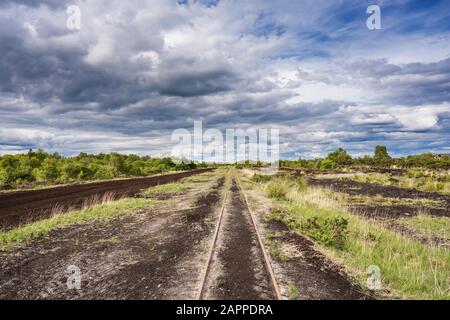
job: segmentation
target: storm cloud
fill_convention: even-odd
[[[114,151],[156,155],[166,152],[172,130],[193,127],[193,121],[202,120],[205,128],[280,128],[283,157],[318,157],[342,146],[357,155],[369,153],[376,144],[386,144],[395,155],[429,151],[449,154],[450,114],[450,4],[444,1],[420,2],[416,0],[381,2],[383,29],[370,31],[365,27],[367,1],[239,1],[231,0],[211,1],[133,0],[51,1],[1,1],[0,11],[0,153],[12,153],[39,147],[67,154]],[[67,5],[78,5],[81,11],[81,30],[69,30],[67,26]]]

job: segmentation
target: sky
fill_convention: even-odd
[[[12,154],[38,148],[67,155],[107,152],[135,153],[156,156],[166,154],[171,144],[171,133],[180,128],[192,129],[195,121],[202,121],[204,128],[279,129],[281,158],[310,158],[323,156],[342,146],[355,156],[371,154],[376,144],[386,145],[392,155],[399,156],[425,152],[450,153],[450,1],[380,0],[289,0],[146,0],[1,0],[0,5],[0,154]],[[368,5],[378,5],[381,10],[381,30],[369,30],[366,25]],[[81,29],[67,27],[69,5],[76,5],[80,9]]]

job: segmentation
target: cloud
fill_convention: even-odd
[[[70,154],[80,151],[98,152],[119,151],[157,154],[165,151],[172,131],[178,128],[191,128],[194,120],[202,120],[205,128],[249,128],[272,127],[280,129],[283,157],[322,155],[338,147],[344,147],[357,154],[369,153],[379,143],[387,144],[395,154],[413,153],[431,148],[438,152],[449,149],[450,94],[450,30],[442,26],[450,5],[443,3],[426,6],[411,0],[382,1],[383,31],[368,31],[365,25],[367,3],[353,0],[343,2],[317,1],[164,1],[69,1],[81,7],[82,27],[80,31],[67,30],[66,1],[3,1],[0,7],[0,111],[1,123],[0,152],[14,152],[31,147],[39,147]],[[421,27],[411,22],[421,18]]]

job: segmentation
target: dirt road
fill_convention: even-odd
[[[64,212],[74,209],[79,209],[85,204],[90,202],[94,198],[100,198],[105,195],[109,194],[116,198],[132,196],[138,193],[143,189],[160,184],[170,183],[192,175],[194,175],[212,170],[213,169],[204,169],[194,171],[177,173],[145,178],[129,179],[100,182],[65,186],[48,189],[27,191],[20,191],[0,194],[0,230],[7,230],[25,223],[36,221],[50,216],[55,208],[60,212]]]

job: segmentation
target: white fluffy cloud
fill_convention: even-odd
[[[194,120],[204,120],[204,127],[227,128],[279,127],[285,157],[322,155],[338,147],[346,147],[356,154],[370,152],[377,143],[387,144],[396,155],[427,150],[430,141],[435,141],[432,151],[447,150],[450,118],[450,46],[448,30],[438,28],[436,23],[443,19],[443,8],[435,7],[414,12],[413,16],[426,21],[424,29],[406,31],[409,20],[399,12],[409,1],[393,1],[381,6],[396,15],[387,15],[383,30],[372,32],[365,28],[365,4],[355,0],[336,3],[328,1],[251,1],[223,0],[218,2],[153,0],[109,1],[105,0],[69,1],[81,7],[82,27],[80,31],[67,30],[66,1],[5,1],[0,7],[0,81],[1,153],[40,147],[65,153],[122,151],[157,154],[162,153],[173,129],[191,128]],[[398,139],[407,142],[399,146]]]

